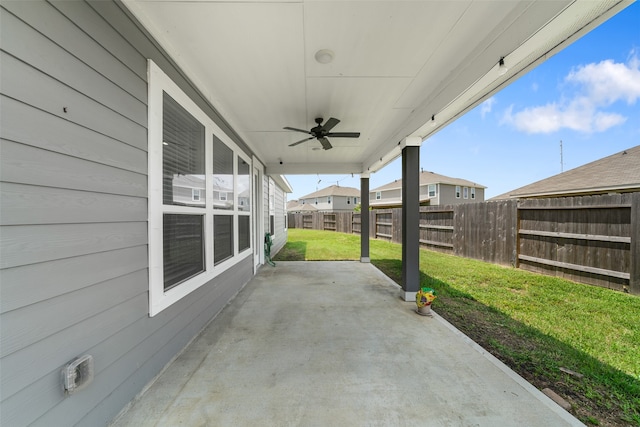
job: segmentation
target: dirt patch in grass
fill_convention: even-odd
[[[512,319],[471,299],[451,298],[444,296],[433,307],[437,313],[540,390],[550,388],[572,405],[571,413],[586,424],[608,427],[619,427],[638,426],[636,420],[625,419],[625,411],[620,406],[614,396],[607,395],[607,391],[585,376],[581,378],[556,369],[549,369],[555,355],[565,350],[559,351],[547,340],[539,340],[533,335],[527,333],[525,325],[520,328],[508,324]]]

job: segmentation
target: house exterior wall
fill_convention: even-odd
[[[446,185],[438,183],[436,186],[436,193],[434,197],[429,197],[429,185],[424,185],[420,186],[419,191],[419,196],[422,204],[427,203],[432,206],[437,205],[441,205],[442,192],[446,190]]]
[[[462,197],[458,199],[456,197],[456,185],[439,184],[439,197],[440,205],[457,204],[461,203]]]
[[[152,59],[247,155],[251,153],[150,38],[121,4],[111,1],[69,2],[3,1],[1,7],[1,128],[0,281],[2,288],[0,331],[0,425],[104,425],[122,410],[199,332],[253,276],[253,259],[249,256],[151,318],[149,314],[147,107],[147,59]],[[94,356],[95,376],[92,385],[68,397],[63,393],[60,369],[75,357],[85,354]],[[275,226],[285,227],[283,212]]]
[[[316,203],[316,198],[300,199],[299,203],[311,205],[319,211],[324,212],[336,212],[353,211],[354,208],[360,201],[359,197],[355,197],[358,201],[354,204],[354,196],[325,196],[317,198],[318,203]],[[330,197],[331,202],[327,201]]]
[[[374,205],[374,207],[376,203],[381,203],[386,201],[395,200],[401,200],[401,195],[402,191],[400,187],[396,189],[384,190],[380,191],[380,199],[376,199],[376,195],[377,191],[373,191],[369,193],[370,203]]]
[[[467,187],[469,191],[467,200],[463,198],[463,192],[464,186],[460,186],[461,193],[459,198],[456,198],[456,186],[450,184],[436,183],[436,196],[428,198],[428,185],[420,185],[420,199],[424,205],[427,199],[430,206],[451,205],[473,202],[480,202],[484,201],[484,188],[475,188],[475,199],[471,199],[471,187]],[[396,202],[401,201],[401,189],[381,190],[381,199],[376,200],[376,191],[369,192],[370,202],[374,208],[382,203],[385,207],[389,204],[384,205],[384,202]],[[396,205],[400,206],[400,202]]]
[[[275,201],[274,212],[275,233],[273,237],[272,255],[276,253],[286,244],[287,238],[287,229],[285,228],[286,222],[286,193],[276,185],[274,188],[274,196]]]

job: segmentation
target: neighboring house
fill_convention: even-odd
[[[267,174],[264,161],[233,132],[168,57],[118,2],[2,2],[2,93],[1,158],[2,177],[0,283],[2,287],[0,328],[1,424],[9,426],[36,425],[105,425],[158,375],[251,278],[264,262],[264,238],[267,231],[273,238],[272,255],[286,243],[286,193],[292,191],[284,176]],[[72,359],[89,354],[95,364],[92,384],[72,394],[64,392],[62,370]]]
[[[640,191],[640,145],[570,170],[533,183],[494,197],[490,200],[528,198],[541,198],[606,194],[632,192]]]
[[[453,178],[427,171],[420,172],[420,204],[432,206],[441,205],[448,205],[472,202],[480,202],[484,201],[484,192],[486,187],[476,183],[466,180],[457,178]],[[402,207],[402,180],[399,179],[370,191],[370,206],[373,208],[381,208]]]
[[[300,204],[300,200],[292,200],[287,202],[287,213],[292,213],[313,212],[317,212],[318,210],[315,206],[308,204]]]
[[[302,197],[298,200],[296,205],[287,207],[289,213],[295,213],[307,211],[336,212],[351,212],[361,202],[360,197],[360,190],[352,187],[341,187],[337,185],[333,185]]]

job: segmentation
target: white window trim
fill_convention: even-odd
[[[476,197],[476,192],[474,187],[471,187],[470,192],[470,197],[471,199],[475,199]]]
[[[463,187],[463,199],[468,199],[469,195],[469,188],[467,187]]]
[[[382,196],[380,191],[377,191],[375,194],[376,201],[377,200],[381,200]]]
[[[270,177],[268,177],[268,182],[267,180],[269,197],[268,216],[270,232],[272,239],[275,240],[277,234],[276,221],[276,208],[275,204],[276,200],[276,195],[277,187],[274,180]],[[273,217],[273,230],[271,230],[271,217]],[[271,231],[273,231],[273,234],[271,234]]]
[[[461,187],[462,186],[455,186],[455,197],[456,199],[460,199],[462,190]]]
[[[242,152],[237,145],[151,60],[148,60],[148,198],[149,290],[149,315],[154,316],[213,279],[224,271],[253,255],[253,250],[239,251],[237,242],[238,236],[238,221],[234,221],[234,253],[232,257],[214,266],[213,218],[215,214],[242,215],[251,216],[251,212],[238,211],[237,188],[234,188],[234,211],[213,210],[213,190],[211,181],[212,163],[208,158],[205,165],[206,182],[206,199],[205,208],[163,205],[162,173],[163,101],[163,91],[168,94],[200,122],[205,126],[205,156],[209,156],[212,151],[213,133],[234,152],[234,172],[237,176],[237,157],[241,157],[251,165],[251,159]],[[205,263],[205,271],[168,290],[164,291],[163,262],[163,217],[164,213],[184,213],[204,215]],[[251,237],[249,250],[254,243]],[[234,179],[234,186],[237,186],[237,179]]]

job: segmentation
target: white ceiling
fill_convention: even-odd
[[[124,0],[126,5],[167,51],[207,98],[267,167],[267,172],[278,174],[361,173],[374,172],[399,155],[406,137],[418,137],[423,140],[525,72],[628,5],[632,0],[457,1],[344,1],[300,0],[294,1]],[[284,130],[283,126],[310,129],[316,117],[341,119],[334,132],[362,132],[359,139],[329,138],[334,149],[323,151],[316,139],[293,147],[287,145],[304,138],[305,134]],[[321,64],[313,58],[319,49],[330,49],[335,53],[333,63]],[[498,61],[503,56],[509,71],[502,76],[498,71]],[[436,127],[429,123],[433,114],[436,118]]]

